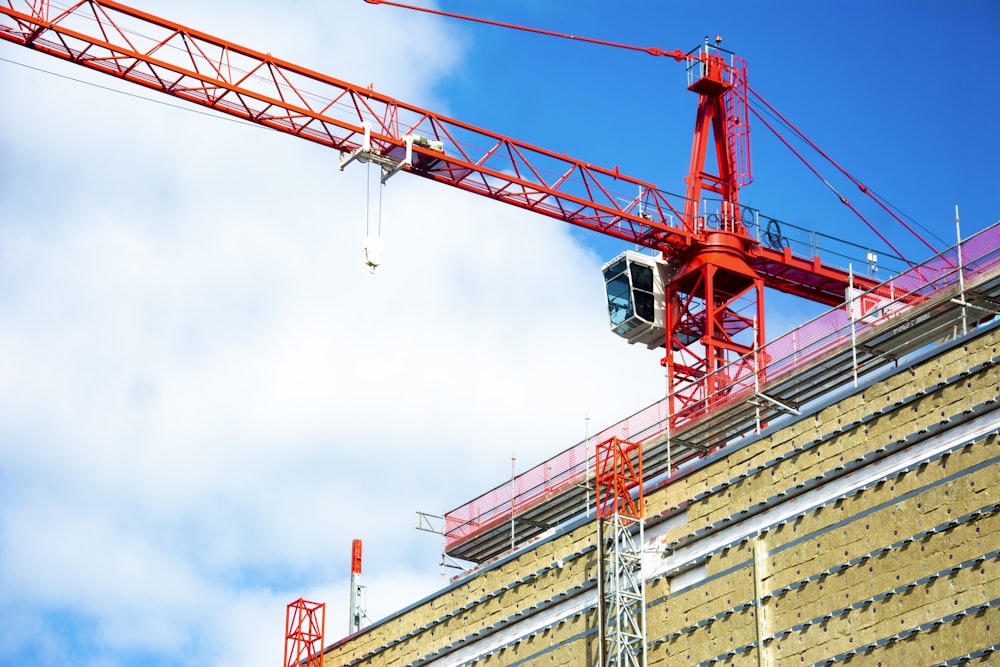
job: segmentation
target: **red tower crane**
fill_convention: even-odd
[[[333,148],[343,154],[342,166],[355,159],[382,165],[384,179],[401,170],[656,251],[659,259],[631,252],[604,268],[613,329],[631,341],[664,348],[672,413],[685,408],[706,409],[732,387],[759,373],[756,351],[764,344],[764,287],[829,305],[842,304],[851,278],[845,270],[762,243],[751,234],[739,203],[739,188],[750,180],[745,62],[715,43],[686,52],[645,49],[686,63],[690,88],[699,98],[685,195],[671,194],[650,182],[532,145],[399,101],[368,87],[355,85],[210,35],[111,0],[81,0],[58,12],[45,0],[1,0],[0,35],[2,39],[177,98]],[[854,276],[856,287],[874,288],[875,282]],[[705,191],[718,197],[709,209],[703,198]]]
[[[381,165],[384,181],[400,170],[653,250],[659,257],[627,252],[604,267],[612,330],[631,341],[665,349],[669,423],[682,411],[686,419],[726,398],[733,387],[761,382],[766,362],[758,358],[765,341],[764,288],[769,288],[832,306],[843,303],[849,285],[868,291],[877,283],[824,263],[818,256],[799,256],[786,247],[764,245],[752,232],[738,193],[750,180],[747,66],[740,57],[708,41],[690,52],[640,49],[654,55],[671,57],[687,66],[688,88],[699,96],[684,196],[666,192],[647,180],[636,178],[465,123],[210,35],[111,0],[79,0],[56,12],[47,0],[0,0],[0,39],[196,104],[335,149],[342,154],[341,168],[355,160]],[[616,439],[598,446],[600,515],[641,521],[641,470],[631,466],[639,446]],[[286,665],[321,663],[326,606],[301,600],[289,605],[286,615]],[[360,575],[360,543],[356,541],[353,574]],[[351,630],[358,629],[357,605],[352,603]],[[610,541],[629,535],[625,523]],[[614,573],[607,579],[615,588],[620,580]]]

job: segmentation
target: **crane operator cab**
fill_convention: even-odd
[[[665,345],[665,298],[664,285],[675,271],[674,267],[661,259],[633,251],[626,251],[602,267],[605,284],[611,330],[631,343],[642,343],[651,349]]]

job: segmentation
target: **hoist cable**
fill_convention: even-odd
[[[370,201],[371,173],[372,166],[369,161],[366,166],[365,218],[365,235],[370,237],[370,209],[371,205]]]
[[[944,247],[948,247],[952,243],[942,238],[933,231],[917,221],[911,216],[900,209],[900,208],[884,199],[881,195],[869,187],[869,190],[878,197],[883,199],[889,207],[896,211],[899,215],[907,219],[911,224],[920,229],[927,235],[932,237]]]

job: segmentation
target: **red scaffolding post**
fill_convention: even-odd
[[[284,667],[321,667],[325,624],[325,603],[311,602],[301,598],[287,605],[286,614],[286,627]]]
[[[643,519],[642,494],[642,464],[639,444],[629,442],[615,436],[597,445],[596,457],[597,519],[606,519],[617,513],[630,520],[639,520]],[[638,489],[637,497],[633,498],[632,491]]]

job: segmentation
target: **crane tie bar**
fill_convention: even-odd
[[[579,36],[540,29],[453,13],[394,2],[390,0],[364,0],[370,4],[381,4],[443,16],[528,32],[589,43],[643,52],[653,56],[665,56],[674,58],[678,63],[686,58],[686,53],[678,49],[670,51],[664,50],[657,47],[643,47]]]

